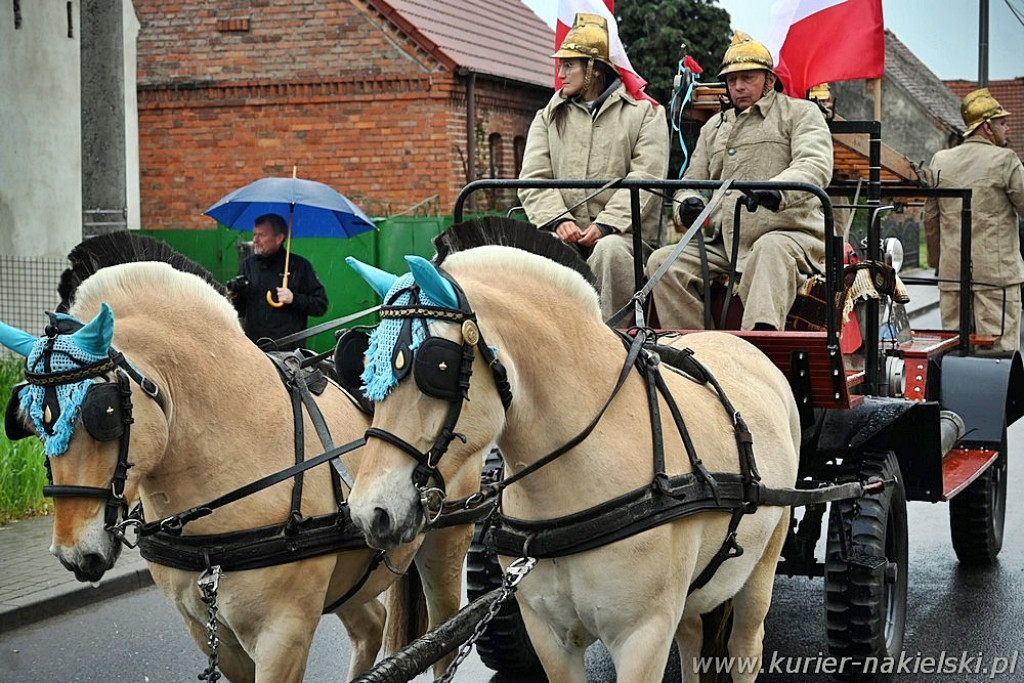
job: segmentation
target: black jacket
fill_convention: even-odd
[[[289,268],[290,273],[288,286],[294,296],[294,301],[279,308],[272,308],[266,301],[266,292],[271,291],[276,301],[276,288],[282,285],[285,256],[283,248],[266,257],[255,255],[248,258],[242,264],[241,273],[249,282],[248,287],[241,291],[234,300],[235,308],[244,319],[244,329],[247,336],[255,342],[264,338],[277,339],[306,329],[308,316],[322,316],[328,309],[328,299],[324,288],[309,261],[293,253],[290,255]],[[301,342],[281,348],[287,351],[302,346]]]

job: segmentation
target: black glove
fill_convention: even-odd
[[[692,196],[686,198],[681,204],[679,210],[679,218],[681,223],[686,227],[690,227],[704,209],[705,205],[701,199],[697,197]]]
[[[773,212],[778,211],[781,205],[782,196],[780,191],[776,190],[745,190],[746,197],[743,199],[749,212],[754,212],[760,205]]]

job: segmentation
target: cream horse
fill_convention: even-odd
[[[103,357],[112,343],[136,369],[161,389],[163,408],[132,384],[132,411],[125,499],[141,498],[147,520],[163,519],[294,464],[293,418],[289,395],[272,363],[244,335],[231,304],[201,278],[160,263],[131,263],[100,269],[79,286],[69,315],[87,323],[84,344]],[[375,554],[370,548],[325,555],[265,568],[224,573],[217,596],[220,669],[231,681],[302,681],[309,648],[323,609],[358,585]],[[464,525],[421,536],[388,552],[388,563],[380,563],[357,592],[336,610],[352,641],[351,678],[371,667],[382,644],[386,609],[377,599],[415,559],[426,590],[430,624],[439,623],[459,609],[461,566],[472,529]],[[56,497],[51,552],[81,580],[99,580],[118,558],[120,543],[104,524],[104,502],[93,497]],[[287,519],[291,504],[291,479],[225,506],[185,526],[184,535],[223,533],[281,523]],[[118,455],[118,441],[95,441],[77,420],[66,452],[49,458],[53,483],[66,486],[109,487]],[[199,573],[148,563],[156,584],[178,609],[193,640],[207,653],[209,611],[196,587]],[[334,383],[316,399],[337,445],[361,438],[370,421]],[[304,516],[325,515],[338,510],[327,464],[306,471],[301,509]],[[1,324],[4,344],[27,355],[35,337]],[[305,417],[305,451],[307,461],[323,451],[307,413]],[[361,466],[358,449],[342,458],[353,473]],[[31,421],[22,413],[18,417],[31,430]]]
[[[679,519],[593,550],[540,561],[522,581],[517,594],[526,628],[550,681],[585,682],[584,650],[598,638],[610,651],[619,681],[643,683],[661,680],[673,637],[680,646],[686,681],[697,680],[694,660],[702,648],[701,615],[732,599],[734,621],[728,644],[729,654],[759,662],[776,565],[787,530],[789,508],[764,506],[741,519],[737,540],[744,554],[724,562],[708,584],[688,595],[688,587],[723,544],[729,520],[727,512],[706,512]],[[483,245],[447,256],[440,265],[459,285],[476,316],[480,334],[507,370],[513,400],[505,411],[486,361],[476,354],[470,387],[455,429],[466,441],[456,440],[438,464],[442,476],[450,481],[463,467],[475,467],[476,453],[495,441],[505,456],[508,478],[569,441],[593,419],[610,394],[627,354],[618,336],[602,322],[596,293],[576,272],[520,249]],[[502,512],[511,518],[549,520],[593,506],[652,482],[651,426],[643,380],[634,372],[588,438],[556,460],[503,490]],[[792,487],[796,478],[800,431],[796,405],[784,375],[754,346],[727,333],[688,334],[674,344],[691,348],[717,378],[750,427],[760,475],[768,487]],[[421,498],[410,482],[414,459],[388,439],[369,438],[350,500],[353,519],[375,547],[392,548],[423,524]],[[738,472],[738,456],[732,425],[713,390],[679,373],[665,370],[666,380],[684,415],[698,454],[709,471]],[[424,452],[432,445],[450,404],[420,392],[420,373],[428,368],[413,363],[416,381],[401,381],[376,405],[373,426]],[[449,309],[459,308],[456,295],[432,263],[407,256],[420,292]],[[667,408],[661,408],[668,474],[692,471]],[[430,318],[429,334],[463,344],[463,326]],[[750,681],[757,675],[733,673],[733,681]],[[379,292],[388,281],[377,273]],[[517,558],[501,557],[505,567]]]

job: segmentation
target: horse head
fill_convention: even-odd
[[[382,321],[371,337],[363,375],[364,391],[377,404],[361,466],[349,501],[353,520],[374,547],[388,549],[409,541],[438,515],[446,495],[446,482],[457,476],[466,460],[485,451],[496,439],[504,422],[504,409],[512,399],[504,367],[495,349],[487,346],[470,305],[458,284],[433,264],[417,256],[407,256],[411,272],[398,277],[351,259],[347,260],[383,298]]]
[[[123,522],[128,502],[135,497],[137,478],[128,476],[133,463],[127,459],[131,443],[145,440],[148,449],[162,436],[166,442],[166,424],[160,391],[112,347],[115,314],[106,303],[86,325],[70,315],[52,314],[44,336],[38,338],[0,322],[0,344],[25,357],[26,383],[15,386],[5,412],[5,425],[9,439],[36,435],[43,443],[50,482],[43,494],[54,497],[54,528],[51,552],[81,581],[96,581],[116,563],[123,539]],[[131,401],[133,380],[154,400]],[[150,426],[130,429],[134,421]]]

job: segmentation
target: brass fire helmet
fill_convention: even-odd
[[[764,70],[775,76],[774,90],[782,91],[782,84],[774,69],[774,62],[770,52],[762,43],[756,41],[749,35],[741,31],[735,31],[731,43],[724,56],[718,75],[719,80],[728,74],[741,71],[756,70]]]
[[[966,95],[963,99],[961,105],[961,116],[967,128],[963,135],[965,137],[969,136],[974,130],[991,119],[1009,116],[1010,112],[1006,111],[991,94],[988,88],[981,88]]]
[[[610,60],[609,51],[609,39],[607,22],[605,18],[599,15],[586,13],[577,13],[574,19],[573,26],[566,35],[558,51],[551,56],[558,58],[580,58],[600,61],[610,66],[614,66]]]

